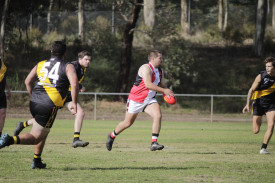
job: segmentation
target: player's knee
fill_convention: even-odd
[[[161,120],[162,118],[162,114],[160,113],[156,113],[158,114],[155,114],[154,118],[158,120]]]
[[[260,130],[261,129],[253,129],[253,133],[256,134],[258,134]]]
[[[77,114],[80,116],[84,117],[85,116],[85,112],[81,107],[79,110],[78,108]]]

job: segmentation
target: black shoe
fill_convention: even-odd
[[[16,136],[20,134],[20,133],[24,128],[23,122],[17,122],[16,128],[14,132],[14,136]]]
[[[41,159],[38,160],[33,160],[32,164],[31,165],[31,169],[37,169],[35,168],[42,169],[46,168],[46,164],[44,162],[43,164]]]
[[[13,144],[13,138],[6,133],[2,136],[1,135],[0,144],[0,149],[10,145]]]
[[[112,149],[112,147],[114,140],[115,139],[111,137],[110,133],[109,133],[107,138],[106,147],[108,150],[109,151],[113,150]]]
[[[88,145],[89,143],[90,142],[85,142],[81,140],[75,140],[74,142],[73,140],[72,147],[76,148],[77,147],[84,147]]]
[[[163,145],[159,145],[157,142],[153,142],[151,145],[150,150],[152,151],[161,150],[165,147]]]

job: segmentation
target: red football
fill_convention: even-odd
[[[166,95],[163,94],[163,97],[165,101],[169,104],[174,105],[172,104],[176,104],[176,100],[177,102],[175,95],[174,97],[170,96],[170,100]]]

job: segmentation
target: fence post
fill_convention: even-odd
[[[96,114],[97,112],[96,113],[97,101],[97,95],[95,92],[94,97],[94,120],[98,119],[97,118]]]
[[[211,95],[211,124],[213,121],[213,95]]]

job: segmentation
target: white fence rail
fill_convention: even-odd
[[[209,119],[206,121],[210,121],[212,123],[214,120],[213,115],[214,117],[214,99],[217,98],[246,98],[246,95],[225,95],[207,94],[175,94],[178,99],[181,97],[198,97],[209,98],[210,104],[210,112]],[[96,120],[97,120],[97,111],[98,103],[97,105],[98,100],[98,96],[126,96],[130,93],[109,93],[91,92],[84,92],[78,94],[83,95],[93,96],[94,100],[93,109],[93,119]],[[27,94],[27,91],[10,91],[13,93],[23,94]],[[161,96],[161,94],[158,94],[158,96]],[[92,99],[91,100],[92,102]]]

